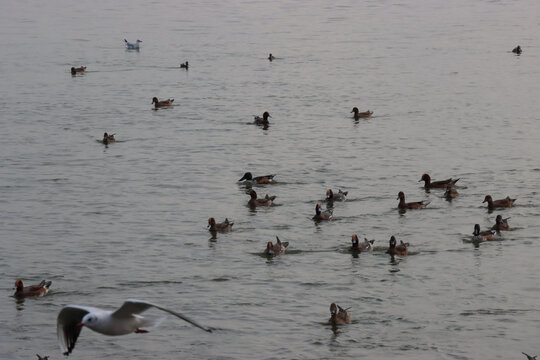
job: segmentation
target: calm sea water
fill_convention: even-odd
[[[90,2],[54,1],[1,1],[0,22],[1,195],[0,270],[5,295],[0,303],[0,346],[2,359],[30,359],[39,354],[62,359],[56,339],[56,316],[63,305],[74,304],[116,308],[127,298],[140,298],[183,312],[216,330],[210,335],[172,317],[148,334],[108,337],[84,329],[71,357],[86,359],[521,359],[521,351],[537,355],[540,324],[539,214],[540,152],[540,49],[538,45],[540,3],[535,0],[519,1],[215,1],[98,1]],[[259,194],[278,195],[273,207],[252,211],[247,206],[248,188],[236,182],[246,170],[258,175],[276,173],[277,185],[255,187]],[[349,190],[349,200],[334,204],[334,221],[316,225],[311,219],[327,188]],[[513,230],[488,243],[470,244],[474,223],[490,228],[499,213],[509,218]],[[29,284],[45,279],[54,281],[50,295],[18,302],[11,296],[13,283],[19,277]],[[417,179],[426,171],[435,179],[458,177],[460,197],[448,203],[440,190],[424,191]],[[331,301],[350,308],[353,324],[333,329],[327,323]],[[376,240],[374,253],[353,256],[347,251],[352,233]],[[515,208],[489,213],[482,201],[485,195],[518,197]],[[205,227],[209,217],[234,219],[234,231],[213,239]],[[409,200],[431,200],[426,210],[398,213],[396,195],[403,190]],[[260,254],[276,235],[290,243],[289,253],[269,260]],[[385,252],[391,235],[410,243],[410,256],[391,259]],[[154,112],[151,103],[152,97],[176,99],[174,108]],[[247,123],[265,111],[271,112],[271,126],[265,130]],[[349,112],[353,106],[374,111],[373,118],[354,122]],[[118,142],[107,147],[98,142],[103,132],[116,133]],[[143,41],[141,51],[125,51],[123,39]],[[70,66],[88,66],[87,74],[71,77]],[[524,51],[520,57],[509,52],[519,43]],[[186,60],[191,64],[188,72],[176,68]],[[278,59],[272,63],[265,59],[271,51]]]

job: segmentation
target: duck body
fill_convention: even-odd
[[[447,185],[447,188],[444,194],[444,197],[449,200],[455,198],[459,196],[459,192],[458,191],[454,189],[452,185]]]
[[[105,132],[102,141],[102,143],[106,145],[112,142],[114,142],[116,141],[114,135],[116,134],[109,134]]]
[[[364,242],[360,243],[357,235],[353,234],[351,240],[352,244],[350,248],[350,251],[364,252],[373,250],[373,244],[375,240],[369,240],[366,238],[364,238]]]
[[[264,126],[269,125],[269,119],[268,121],[269,116],[271,119],[271,114],[270,116],[269,112],[265,111],[262,117],[258,116],[254,116],[254,124],[258,125],[262,125]]]
[[[389,247],[386,253],[390,254],[391,255],[399,255],[404,256],[408,255],[408,249],[409,243],[405,243],[401,240],[399,245],[397,245],[397,242],[394,236],[391,236],[390,240],[389,241]]]
[[[80,66],[82,67],[72,67],[71,69],[71,73],[72,75],[76,75],[78,73],[84,73],[86,71],[86,67],[84,66]]]
[[[424,186],[426,189],[437,188],[446,188],[450,185],[451,186],[455,185],[455,183],[460,179],[454,179],[450,178],[445,180],[435,181],[431,181],[431,180],[430,176],[426,173],[425,174],[424,173],[419,181],[419,182],[424,181]]]
[[[510,225],[509,227],[508,220],[510,218],[503,219],[501,215],[497,215],[495,225],[492,226],[491,230],[494,230],[498,232],[503,231],[509,231],[510,229]]]
[[[522,50],[519,44],[518,46],[513,49],[512,52],[519,55],[520,54],[522,53]]]
[[[273,200],[275,200],[276,196],[269,196],[267,193],[264,198],[260,199],[257,197],[257,193],[253,190],[251,190],[249,194],[250,194],[250,199],[248,203],[251,207],[265,206],[269,206],[273,204]]]
[[[494,232],[490,230],[482,231],[480,230],[480,226],[479,224],[475,224],[473,234],[473,240],[480,241],[490,241],[494,240]]]
[[[334,303],[333,302],[330,306],[330,310],[331,316],[328,322],[333,325],[343,325],[348,324],[352,321],[351,320],[350,314],[347,313],[346,309],[344,309],[338,305]]]
[[[272,54],[271,52],[268,57],[269,62],[270,61],[273,61],[275,58]]]
[[[19,279],[15,281],[15,288],[16,290],[13,296],[19,298],[34,296],[44,296],[49,292],[49,288],[52,283],[51,281],[42,280],[40,284],[36,285],[32,285],[24,287],[22,280]]]
[[[274,179],[273,178],[277,175],[273,174],[268,175],[253,177],[251,173],[251,172],[246,172],[241,179],[237,180],[239,181],[243,181],[247,183],[264,184],[274,184],[276,183]]]
[[[397,198],[398,199],[400,200],[398,206],[399,209],[421,209],[426,207],[429,203],[429,202],[420,201],[416,202],[405,202],[405,197],[404,193],[400,191]]]
[[[348,192],[344,192],[340,189],[339,188],[338,193],[334,193],[331,189],[328,189],[326,193],[326,200],[329,201],[345,201],[347,196]]]
[[[227,217],[222,223],[216,223],[215,219],[212,217],[208,219],[208,227],[210,232],[227,232],[231,230],[234,223],[229,221]]]
[[[506,198],[502,199],[494,200],[492,199],[491,195],[486,195],[484,200],[483,203],[487,202],[488,206],[488,209],[501,208],[505,208],[513,206],[513,205],[516,200],[517,199],[511,199],[508,195]]]
[[[126,39],[124,39],[127,49],[132,50],[138,50],[140,47],[140,43],[142,43],[142,41],[138,39],[133,43],[128,42]]]
[[[353,116],[354,119],[357,120],[361,118],[369,118],[372,116],[373,112],[369,110],[361,113],[357,107],[353,107],[351,113],[354,113]]]
[[[180,64],[180,68],[182,68],[187,70],[189,69],[189,65],[187,60],[185,63]]]
[[[281,242],[278,236],[276,236],[276,242],[274,245],[270,240],[267,244],[264,254],[268,256],[275,256],[280,254],[284,254],[289,244],[289,242]]]
[[[313,220],[318,221],[327,221],[331,219],[333,215],[331,210],[328,209],[324,211],[323,212],[321,204],[318,203],[316,206],[315,211],[316,209],[316,213],[313,217]]]
[[[157,97],[154,97],[151,103],[155,105],[155,108],[165,107],[172,106],[174,101],[174,99],[170,99],[159,101]]]

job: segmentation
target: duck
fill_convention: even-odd
[[[399,255],[403,256],[408,255],[408,249],[409,243],[404,243],[402,240],[398,246],[394,236],[391,236],[390,240],[389,241],[389,247],[387,251],[385,252],[391,255]]]
[[[350,248],[350,251],[357,251],[362,252],[369,251],[373,250],[373,244],[375,240],[369,240],[366,238],[364,238],[364,242],[360,245],[358,237],[356,234],[352,234],[352,240],[351,238],[352,244]]]
[[[448,184],[446,188],[446,190],[444,194],[444,197],[449,200],[459,196],[459,192],[458,191],[454,189],[452,184]]]
[[[317,203],[316,206],[315,211],[316,209],[316,213],[313,217],[313,220],[318,221],[326,220],[330,220],[332,217],[333,216],[332,212],[333,211],[328,209],[324,211],[322,211],[322,207],[320,203]]]
[[[344,192],[340,189],[339,189],[337,194],[334,194],[332,190],[330,189],[329,188],[326,192],[326,200],[331,201],[345,201],[348,193],[348,191]]]
[[[253,177],[251,172],[246,172],[241,179],[237,180],[240,182],[240,181],[244,181],[246,183],[267,184],[274,184],[277,182],[273,179],[276,175],[275,174]]]
[[[259,199],[257,197],[257,193],[253,190],[252,189],[249,193],[250,197],[251,197],[248,203],[249,205],[254,207],[261,206],[268,206],[272,205],[273,201],[276,197],[277,196],[270,196],[266,194],[265,198]]]
[[[415,202],[405,202],[405,197],[404,192],[400,191],[397,198],[398,199],[400,200],[398,206],[399,209],[421,209],[426,207],[430,202],[424,202],[424,200]]]
[[[102,143],[106,145],[112,142],[114,142],[116,141],[114,135],[116,134],[111,134],[109,135],[106,131],[103,136],[103,138]]]
[[[421,178],[418,182],[425,181],[424,186],[426,189],[437,188],[445,188],[449,185],[453,186],[460,178],[456,179],[449,178],[449,179],[437,181],[431,181],[431,176],[426,173],[424,173]]]
[[[183,68],[187,70],[189,69],[189,65],[187,60],[185,63],[180,64],[180,68]]]
[[[482,241],[492,241],[494,238],[494,232],[490,230],[482,231],[480,231],[480,225],[475,223],[474,227],[473,236],[473,240]]]
[[[330,312],[331,316],[329,320],[329,323],[333,325],[340,325],[349,324],[351,321],[350,314],[349,314],[345,311],[349,309],[344,309],[338,305],[334,303],[333,302],[330,306]]]
[[[227,232],[231,230],[234,223],[229,221],[227,217],[222,223],[216,223],[215,219],[211,216],[208,220],[208,225],[209,231],[214,232]]]
[[[72,75],[76,75],[77,73],[81,73],[85,72],[87,67],[85,66],[80,66],[82,67],[74,68],[76,67],[71,67],[71,73]]]
[[[284,254],[289,244],[289,242],[281,242],[278,236],[276,236],[276,244],[273,244],[270,240],[267,244],[264,254],[268,256],[275,256],[280,254]]]
[[[265,110],[262,117],[258,116],[254,116],[254,124],[259,125],[269,125],[269,123],[268,118],[270,117],[271,118],[272,117],[267,110],[266,112]]]
[[[508,218],[503,219],[501,215],[497,215],[495,225],[492,226],[491,230],[494,230],[498,232],[501,231],[509,231],[510,229],[510,227],[508,223]]]
[[[369,110],[364,112],[359,112],[359,110],[357,107],[353,107],[351,113],[354,113],[353,117],[356,121],[357,120],[361,118],[368,118],[372,116],[373,112]]]
[[[173,105],[174,99],[170,99],[159,101],[157,97],[153,97],[152,102],[152,104],[155,104],[155,108],[171,106]]]
[[[143,42],[142,41],[138,39],[137,39],[135,43],[131,43],[124,39],[127,49],[134,49],[138,50],[140,46],[138,45]]]
[[[43,357],[38,354],[35,355],[38,357],[38,360],[49,360],[49,356],[43,356]]]
[[[512,52],[519,55],[520,54],[522,53],[522,50],[519,44],[518,46],[513,49]]]
[[[270,61],[273,61],[275,58],[272,54],[271,52],[268,57],[269,62]]]
[[[536,360],[537,356],[536,355],[534,356],[529,355],[526,353],[522,352],[522,354],[526,356],[528,360]]]
[[[501,208],[511,207],[516,200],[517,199],[511,199],[508,195],[507,197],[503,199],[493,200],[491,196],[492,195],[486,195],[484,199],[483,203],[488,203],[488,209]]]
[[[36,285],[32,285],[24,287],[22,280],[19,279],[15,281],[15,288],[16,290],[13,296],[19,298],[27,297],[32,296],[44,296],[49,292],[49,288],[53,281],[42,280],[40,284]]]

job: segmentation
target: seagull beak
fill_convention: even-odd
[[[84,326],[85,325],[81,322],[77,323],[76,326],[80,328]]]

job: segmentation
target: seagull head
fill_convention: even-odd
[[[92,328],[97,325],[98,319],[96,315],[92,313],[88,313],[82,318],[81,323],[80,321],[77,325],[77,327],[89,326],[87,327]]]

